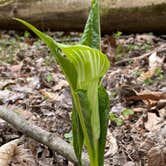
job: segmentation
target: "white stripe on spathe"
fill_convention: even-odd
[[[61,48],[64,53],[70,60],[74,65],[76,69],[78,75],[77,82],[77,88],[81,88],[85,87],[86,82],[91,81],[95,79],[99,79],[101,77],[105,74],[109,67],[109,62],[106,56],[98,50],[86,46],[80,45],[77,45],[73,46],[64,46],[66,47],[61,46]],[[86,68],[88,67],[89,71],[88,70],[88,74]],[[90,66],[87,66],[88,64]]]

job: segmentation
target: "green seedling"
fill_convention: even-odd
[[[124,123],[122,118],[116,114],[114,113],[110,113],[109,117],[111,122],[113,122],[118,126],[122,126],[123,124]]]
[[[135,44],[131,44],[127,45],[127,50],[129,51],[133,50],[136,51],[141,49],[140,46],[139,46]]]
[[[144,84],[146,85],[150,85],[153,84],[154,81],[150,78],[148,78],[144,80]]]
[[[16,40],[16,39],[12,37],[13,38],[11,38],[7,40],[2,40],[2,43],[0,43],[0,60],[7,63],[11,63],[13,62],[18,49],[19,47],[20,49],[20,40]]]
[[[132,75],[135,77],[139,77],[142,73],[142,71],[137,69],[132,71]]]
[[[25,31],[24,34],[24,38],[29,38],[30,34],[28,31]]]
[[[145,51],[149,51],[152,47],[151,44],[149,44],[145,43],[145,45],[144,43],[142,47],[141,45],[141,49]]]
[[[128,119],[129,117],[130,116],[134,114],[134,111],[131,109],[125,108],[125,110],[124,108],[120,114],[112,113],[111,112],[109,116],[110,120],[110,121],[114,122],[117,126],[122,126],[124,123],[124,119]]]
[[[64,134],[64,138],[69,142],[72,143],[73,139],[72,141],[73,138],[72,131],[69,132]]]
[[[122,114],[124,118],[128,118],[129,116],[134,114],[134,111],[131,109],[125,108],[122,112]]]
[[[54,79],[51,73],[48,73],[48,75],[46,77],[47,82],[51,82],[55,80]]]
[[[117,91],[112,91],[111,96],[114,98],[116,98],[118,94]]]
[[[163,80],[164,79],[164,75],[162,70],[159,68],[160,69],[156,69],[155,73],[157,81],[158,80]]]
[[[123,32],[118,31],[117,32],[113,34],[113,36],[115,39],[119,39],[121,37],[122,33]]]
[[[102,87],[101,82],[102,77],[106,73],[109,68],[109,61],[107,57],[100,51],[100,24],[99,7],[98,0],[91,0],[91,8],[84,32],[78,45],[67,45],[61,44],[57,42],[52,38],[44,33],[43,33],[30,24],[20,19],[15,19],[25,25],[29,28],[41,38],[47,45],[51,51],[62,70],[70,86],[72,97],[73,104],[72,117],[72,121],[73,143],[74,148],[77,159],[80,166],[82,165],[81,160],[81,156],[83,148],[83,145],[85,145],[89,156],[90,162],[90,166],[104,166],[104,151],[105,147],[106,137],[109,115],[109,99],[106,90]]]

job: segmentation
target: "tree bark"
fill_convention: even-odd
[[[27,121],[16,113],[8,108],[4,106],[0,106],[0,118],[1,118],[9,123],[18,130],[22,132],[24,134],[47,146],[52,150],[56,152],[64,157],[69,160],[76,164],[78,163],[73,148],[70,144],[66,142],[55,134],[49,132],[37,126],[32,124],[32,123]],[[82,158],[82,160],[83,166],[89,166],[89,161],[86,154],[83,153]]]
[[[24,29],[26,28],[10,18],[15,17],[24,19],[28,21],[43,30],[47,30],[66,31],[82,31],[84,27],[87,18],[90,5],[90,0],[27,0],[0,0],[0,29]],[[166,32],[166,0],[100,0],[101,12],[101,18],[102,32],[107,33],[115,31],[130,32],[157,32],[162,33]]]

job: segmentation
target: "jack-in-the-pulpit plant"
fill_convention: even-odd
[[[91,0],[91,8],[84,32],[80,41],[80,44],[76,45],[66,45],[58,43],[49,36],[43,33],[30,24],[20,19],[15,19],[24,24],[40,37],[47,45],[51,51],[54,55],[57,62],[60,66],[70,86],[72,97],[73,104],[72,117],[72,121],[73,143],[74,148],[77,159],[80,166],[82,165],[81,160],[81,156],[84,144],[86,148],[89,156],[91,166],[103,166],[104,160],[104,151],[106,139],[106,134],[108,122],[109,106],[109,99],[106,90],[102,87],[101,82],[102,77],[106,73],[109,68],[109,62],[106,56],[100,50],[100,22],[99,7],[98,0]]]

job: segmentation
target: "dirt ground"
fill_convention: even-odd
[[[110,69],[101,82],[107,90],[111,100],[110,111],[110,119],[107,136],[107,140],[105,152],[105,165],[112,166],[166,166],[166,70],[166,35],[155,36],[151,33],[147,34],[139,34],[123,35],[120,31],[112,35],[106,35],[102,37],[102,50],[107,55],[110,60],[111,65]],[[72,105],[69,86],[54,58],[51,54],[46,46],[37,38],[27,32],[23,33],[19,33],[14,31],[0,31],[0,105],[14,108],[26,119],[48,131],[55,133],[70,143],[72,142],[71,123],[71,113]],[[19,157],[15,157],[10,164],[12,166],[32,165],[33,166],[72,166],[72,163],[61,156],[53,152],[45,146],[29,138],[25,137],[23,142],[20,146],[24,151],[26,155],[24,163]],[[16,138],[20,138],[22,134],[5,121],[0,118],[0,146]],[[46,32],[50,35],[57,41],[69,44],[73,44],[78,42],[81,34],[74,32],[69,33],[59,32]]]

